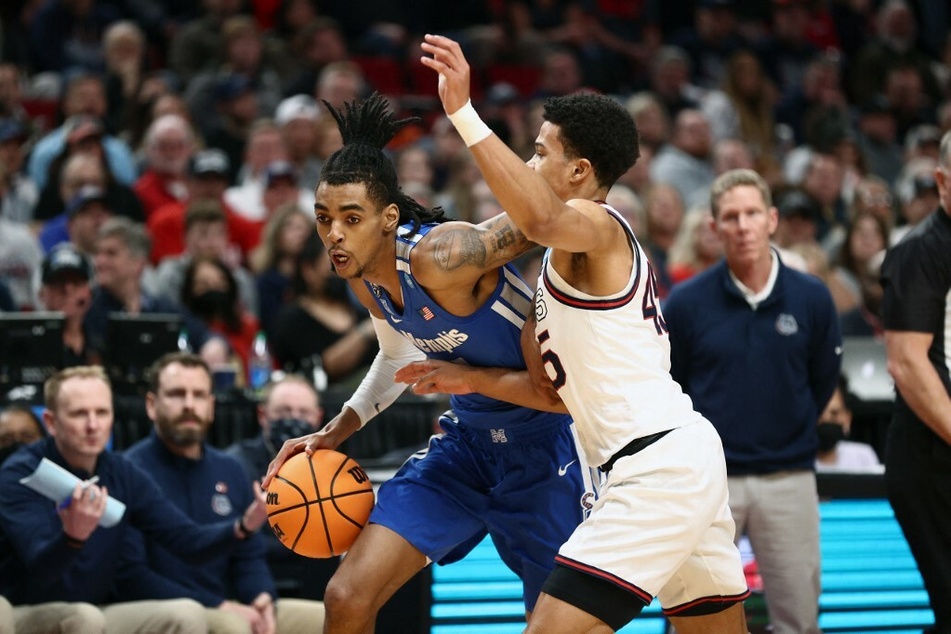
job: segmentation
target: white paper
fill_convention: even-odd
[[[50,460],[43,458],[32,475],[20,479],[20,483],[48,498],[58,505],[71,496],[75,487],[83,481],[74,475]],[[104,512],[99,522],[100,526],[107,528],[114,526],[120,521],[124,514],[126,507],[123,503],[109,495]]]

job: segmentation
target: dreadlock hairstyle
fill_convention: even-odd
[[[321,172],[319,181],[332,185],[364,183],[371,200],[382,206],[395,203],[400,211],[399,224],[412,223],[412,236],[422,223],[447,221],[442,208],[427,209],[402,191],[398,184],[395,166],[382,150],[401,128],[409,123],[419,121],[418,117],[397,120],[383,97],[376,92],[370,97],[362,102],[345,102],[343,113],[324,101],[326,107],[336,121],[342,136],[343,146],[328,158]]]

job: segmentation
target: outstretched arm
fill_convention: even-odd
[[[496,367],[475,367],[434,360],[428,360],[411,363],[396,373],[396,381],[411,384],[415,394],[428,394],[437,393],[458,394],[479,393],[489,397],[538,410],[562,413],[569,413],[545,371],[537,339],[534,335],[535,315],[531,314],[522,329],[521,344],[527,370]]]
[[[421,62],[439,73],[439,94],[445,110],[470,148],[486,181],[503,207],[530,241],[574,253],[583,253],[596,250],[613,233],[604,231],[605,216],[594,202],[582,200],[562,201],[549,185],[513,152],[482,122],[471,108],[469,91],[470,73],[468,64],[457,42],[442,36],[427,34],[421,48],[433,57],[422,57]],[[581,160],[579,169],[594,169],[587,161]],[[546,151],[536,146],[537,153]]]
[[[495,399],[538,410],[563,413],[568,413],[564,403],[551,393],[538,391],[527,370],[496,367],[477,367],[430,359],[414,362],[396,372],[396,381],[412,385],[413,392],[420,395],[437,393],[456,394],[478,393]]]

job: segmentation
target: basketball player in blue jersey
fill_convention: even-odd
[[[441,211],[428,211],[398,189],[395,168],[381,150],[405,122],[395,120],[384,99],[376,95],[360,104],[347,103],[342,113],[330,108],[342,132],[344,146],[326,161],[315,194],[316,227],[336,270],[371,313],[381,350],[360,386],[338,416],[317,433],[286,442],[270,466],[264,486],[287,457],[296,452],[336,447],[397,397],[406,387],[394,381],[395,371],[411,361],[425,357],[468,364],[525,368],[519,344],[521,329],[531,309],[531,290],[508,263],[532,246],[504,214],[476,226],[461,222],[442,222]],[[372,630],[377,612],[396,590],[430,562],[447,563],[460,559],[488,533],[504,561],[523,581],[526,612],[531,611],[559,547],[581,520],[594,495],[589,472],[580,458],[570,418],[566,414],[538,411],[475,394],[452,397],[452,410],[439,419],[444,434],[432,438],[427,450],[416,454],[381,488],[370,520],[328,584],[324,598],[327,613],[325,632],[366,632]],[[538,408],[551,408],[551,400],[541,397],[524,404]]]
[[[482,122],[469,102],[469,67],[457,43],[445,37],[426,35],[423,63],[439,73],[439,94],[446,112],[473,154],[485,178],[504,209],[529,239],[547,247],[535,297],[535,335],[541,352],[538,358],[544,377],[510,369],[465,368],[432,360],[412,364],[398,373],[397,380],[414,383],[416,392],[477,392],[520,403],[540,378],[553,387],[572,413],[587,460],[604,474],[599,495],[590,515],[561,548],[528,625],[528,631],[547,634],[614,631],[624,626],[656,597],[679,634],[747,632],[742,602],[748,595],[729,507],[725,457],[716,429],[698,413],[670,374],[670,347],[651,265],[626,221],[603,201],[612,183],[634,163],[639,153],[637,132],[629,114],[610,98],[599,95],[575,95],[547,100],[533,158],[526,165]]]

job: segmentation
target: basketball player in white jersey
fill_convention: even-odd
[[[611,185],[637,158],[637,133],[630,116],[615,101],[600,95],[577,95],[547,100],[533,158],[525,165],[479,118],[469,102],[469,68],[458,44],[446,37],[426,35],[423,63],[439,73],[439,94],[446,112],[471,150],[485,178],[504,209],[529,239],[548,247],[535,297],[536,333],[543,370],[573,417],[588,461],[604,473],[601,492],[591,514],[561,548],[526,631],[546,633],[605,632],[620,629],[656,597],[679,633],[747,632],[742,602],[748,595],[729,508],[725,463],[719,436],[669,374],[669,342],[650,264],[627,223],[603,201]],[[525,371],[474,368],[426,360],[399,371],[397,380],[414,383],[418,393],[475,391],[519,403],[537,382]]]

